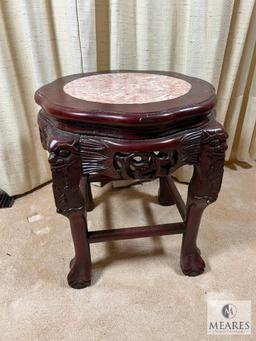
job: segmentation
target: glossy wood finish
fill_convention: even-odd
[[[164,134],[169,133],[171,130],[180,129],[182,125],[190,124],[191,119],[199,121],[211,112],[216,103],[216,95],[213,86],[207,82],[200,79],[171,72],[147,71],[147,73],[158,74],[182,79],[190,83],[192,86],[191,90],[185,95],[174,99],[165,101],[140,104],[114,104],[98,103],[81,100],[68,95],[63,91],[63,87],[72,80],[87,76],[95,75],[96,73],[79,74],[64,77],[42,87],[35,94],[35,101],[52,117],[58,119],[58,127],[64,130],[73,132],[88,133],[95,129],[104,136],[110,136],[123,138],[126,135],[135,135],[138,140],[146,134],[154,134],[158,132]],[[111,71],[112,74],[120,71]],[[122,131],[120,133],[120,127],[122,127]],[[132,72],[130,71],[121,71],[124,72]]]
[[[90,180],[88,175],[84,175],[86,176],[82,176],[80,182],[80,189],[82,193],[84,198],[86,211],[89,212],[93,210],[94,208],[94,204],[92,196]]]
[[[159,200],[159,204],[166,206],[168,205],[168,198],[170,198],[169,201],[170,204],[176,204],[178,210],[183,220],[185,219],[186,215],[186,206],[172,178],[170,177],[166,177],[164,178],[160,178]],[[164,190],[161,194],[161,185],[164,186]],[[163,196],[164,193],[164,197],[160,197]]]
[[[178,223],[166,224],[158,225],[144,226],[124,228],[105,230],[93,231],[88,233],[88,237],[89,243],[94,243],[106,241],[121,240],[128,239],[141,238],[157,236],[173,234],[177,234],[184,233],[185,229],[185,224],[182,222]]]
[[[172,190],[171,192],[168,185],[169,183],[169,177],[167,176],[165,177],[160,177],[159,180],[159,187],[158,198],[159,204],[163,206],[168,206],[173,205],[175,204],[175,200]]]
[[[43,108],[39,114],[38,120],[42,144],[49,153],[49,160],[53,177],[53,189],[57,212],[69,217],[75,250],[75,257],[72,261],[67,283],[74,288],[82,288],[88,286],[91,280],[91,272],[90,243],[112,240],[135,238],[178,233],[182,234],[182,242],[180,263],[183,273],[190,276],[200,275],[204,270],[205,264],[196,243],[201,216],[205,208],[217,199],[222,179],[227,135],[223,128],[214,118],[215,93],[212,87],[206,82],[182,75],[177,76],[192,82],[191,94],[169,101],[139,105],[110,105],[86,102],[70,98],[62,92],[63,84],[82,75],[73,75],[56,81],[40,89],[36,94],[36,100]],[[146,179],[160,178],[158,198],[160,204],[165,206],[176,204],[182,218],[182,222],[155,226],[93,231],[88,232],[85,212],[92,210],[94,206],[90,186],[91,181],[110,181],[114,179]],[[189,186],[187,204],[184,203],[170,175],[173,171],[186,164],[194,165],[194,173]],[[173,75],[174,73],[159,73]]]

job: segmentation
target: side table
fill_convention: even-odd
[[[171,72],[141,71],[113,71],[72,75],[61,78],[40,88],[35,95],[35,100],[41,107],[38,118],[42,145],[48,151],[53,181],[53,189],[57,212],[69,218],[74,245],[75,256],[70,265],[71,269],[68,275],[68,282],[71,287],[79,289],[91,284],[91,267],[90,244],[105,241],[173,234],[182,234],[180,265],[184,275],[195,276],[204,272],[205,264],[196,243],[201,216],[205,208],[217,199],[222,180],[227,134],[222,126],[215,119],[216,94],[212,85],[203,80]],[[159,178],[159,204],[166,206],[176,204],[182,218],[180,222],[153,226],[135,227],[107,230],[87,231],[86,212],[92,210],[94,206],[90,185],[94,181],[108,181],[122,179],[152,179]],[[188,188],[188,195],[186,205],[182,199],[170,175],[174,171],[185,164],[194,165],[194,172]]]

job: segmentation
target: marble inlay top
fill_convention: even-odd
[[[146,103],[170,100],[179,97],[188,93],[191,88],[191,84],[181,79],[163,75],[142,73],[124,72],[114,73],[99,74],[80,78],[67,83],[64,87],[64,92],[73,97],[92,102],[116,104],[125,104]]]

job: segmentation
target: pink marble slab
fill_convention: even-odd
[[[121,72],[119,73],[110,73],[94,75],[77,79],[67,83],[64,87],[64,92],[73,97],[92,102],[116,104],[125,104],[146,103],[163,101],[173,99],[185,95],[191,88],[191,84],[181,79],[157,74]]]

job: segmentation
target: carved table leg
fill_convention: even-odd
[[[67,133],[60,133],[44,116],[39,114],[39,121],[41,140],[43,145],[49,152],[49,162],[51,167],[53,182],[53,189],[57,212],[69,218],[75,251],[75,257],[71,263],[71,269],[68,275],[68,282],[71,287],[79,289],[90,285],[91,277],[91,262],[89,246],[87,235],[88,235],[85,212],[84,211],[84,202],[82,194],[79,187],[81,176],[80,157],[79,152],[78,139],[75,134]]]
[[[160,205],[165,206],[169,206],[174,204],[174,200],[172,198],[172,194],[169,189],[168,182],[168,177],[160,177],[159,180],[159,185],[158,200]]]
[[[196,276],[204,272],[205,264],[201,256],[200,255],[200,251],[196,245],[196,241],[200,223],[203,211],[207,205],[202,201],[198,200],[191,195],[190,191],[188,195],[187,206],[186,231],[183,235],[182,245],[181,250],[181,268],[184,274],[190,276]]]
[[[225,154],[225,151],[227,147],[226,142],[227,135],[222,126],[213,121],[210,129],[202,132],[201,149],[198,164],[194,166],[194,172],[189,187],[188,191],[186,223],[186,230],[183,235],[180,266],[184,274],[190,276],[196,276],[202,273],[205,267],[205,263],[200,255],[200,251],[197,247],[196,243],[198,231],[202,214],[206,206],[216,200],[220,189],[222,180]]]
[[[87,237],[87,229],[86,218],[83,214],[79,213],[69,215],[70,224],[75,251],[75,258],[71,261],[70,265],[71,269],[67,277],[69,285],[74,288],[79,289],[89,286],[91,283],[91,259],[89,245]]]

